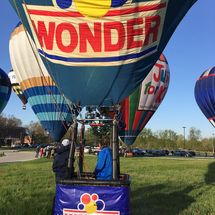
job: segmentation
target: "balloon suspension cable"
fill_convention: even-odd
[[[53,101],[55,104],[56,111],[60,113],[61,122],[65,130],[68,131],[68,129],[64,122],[66,119],[61,111],[56,99],[55,98],[49,86],[49,84],[46,79],[43,71],[39,62],[38,56],[36,54],[32,44],[29,38],[29,36],[26,29],[24,25],[23,26],[24,30],[27,37],[28,41],[30,45],[36,60],[41,74],[44,78],[42,81],[46,83],[46,87],[48,88],[48,94],[52,97],[50,97]],[[69,111],[70,110],[72,113],[74,110],[70,105],[65,97],[61,91],[61,94],[64,100],[67,105]],[[16,1],[14,0],[13,1],[16,8],[16,10],[21,21],[23,20],[20,13],[19,12]],[[28,15],[32,25],[33,27],[32,20],[29,13],[28,12],[27,6],[25,0],[23,0],[23,2],[25,6],[26,11]],[[57,85],[55,81],[52,80],[52,82],[56,85],[58,89],[60,89]],[[46,55],[45,57],[46,61],[47,61]],[[37,49],[36,45],[35,43],[35,46]],[[49,66],[48,62],[47,65]],[[35,35],[37,35],[36,33]],[[42,47],[41,48],[42,50]],[[50,67],[49,68],[50,70]]]
[[[77,111],[78,109],[77,105],[71,102],[68,102],[68,100],[65,96],[60,87],[57,83],[54,77],[50,77],[54,80],[55,85],[56,85],[60,92],[62,97],[63,97],[67,104],[69,109],[70,109],[71,112],[75,111],[74,110],[74,106]],[[39,39],[36,33],[35,26],[34,26],[32,21],[31,16],[28,11],[27,6],[25,0],[23,0],[26,12],[27,12],[28,17],[31,22],[31,24],[33,27],[33,29],[38,41],[39,41]],[[46,64],[48,67],[48,69],[46,70],[50,71],[51,71],[51,70],[48,59],[47,58],[46,54],[44,54],[44,59],[45,57],[46,63]],[[42,51],[44,53],[45,53],[45,52],[43,48],[39,42],[40,47],[39,47]],[[35,42],[35,47],[38,48],[36,44]]]

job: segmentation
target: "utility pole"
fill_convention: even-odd
[[[184,150],[185,148],[185,131],[186,127],[184,126],[183,125],[184,138]]]

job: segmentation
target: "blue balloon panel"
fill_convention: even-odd
[[[11,94],[11,83],[9,78],[7,74],[1,69],[0,70],[0,115],[1,113],[7,104]]]
[[[202,112],[205,116],[211,123],[215,128],[215,67],[212,67],[204,72],[199,78],[196,83],[195,88],[195,98],[198,105]]]

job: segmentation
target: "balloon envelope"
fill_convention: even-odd
[[[195,0],[123,0],[92,1],[72,0],[63,1],[55,0],[25,0],[25,4],[22,0],[10,0],[28,31],[35,42],[37,48],[48,71],[67,98],[75,103],[79,103],[83,106],[110,106],[118,103],[131,94],[147,75],[159,57],[178,24],[192,5],[197,1]]]
[[[163,99],[166,93],[168,88],[170,75],[169,71],[169,67],[165,57],[162,54],[159,59],[154,66],[150,72],[139,87],[128,97],[122,101],[121,106],[121,110],[122,120],[126,126],[120,129],[119,134],[121,140],[125,143],[129,145],[133,144],[136,138],[153,115],[159,106]]]
[[[205,116],[210,122],[215,128],[215,125],[215,81],[215,67],[213,67],[202,73],[202,74],[196,82],[195,87],[195,98],[198,105],[201,110]]]
[[[0,115],[1,113],[5,107],[6,106],[11,94],[11,85],[10,80],[7,74],[1,69],[0,70]]]
[[[23,105],[23,109],[25,109],[25,105],[27,104],[27,100],[23,93],[23,91],[21,89],[20,85],[17,80],[16,77],[15,72],[14,74],[13,70],[11,70],[8,75],[8,76],[10,79],[11,85],[14,92],[19,98],[21,101]]]
[[[35,49],[34,45],[29,37],[24,30],[23,25],[19,24],[12,33],[10,40],[9,47],[11,63],[15,74],[23,92],[34,112],[36,114],[44,129],[48,131],[51,136],[55,141],[59,141],[63,136],[66,132],[72,120],[72,115],[69,107],[63,96],[60,93],[57,87],[52,79],[48,73],[39,56],[36,52],[34,53],[32,49]]]

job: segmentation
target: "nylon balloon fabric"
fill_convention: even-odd
[[[66,97],[71,101],[82,106],[111,106],[120,102],[134,91],[140,84],[150,71],[164,49],[171,36],[184,16],[197,0],[107,0],[103,1],[99,0],[64,0],[10,0],[10,1],[30,35],[33,39],[44,63],[48,71]]]
[[[202,74],[196,82],[194,92],[196,101],[198,105],[202,112],[209,121],[215,128],[215,67],[213,67],[202,73]]]
[[[54,141],[59,141],[67,131],[68,128],[72,120],[72,114],[69,107],[67,102],[61,94],[52,78],[51,78],[37,52],[35,52],[35,47],[31,39],[24,29],[22,24],[18,24],[12,33],[9,44],[10,58],[12,66],[18,82],[24,94],[43,127],[48,132]]]
[[[11,93],[11,85],[10,80],[7,74],[1,69],[0,70],[0,115],[7,104],[9,100]]]
[[[125,125],[124,128],[119,128],[119,134],[120,138],[124,143],[128,145],[132,145],[135,141],[137,137],[142,130],[153,115],[163,100],[168,88],[169,84],[170,75],[169,68],[167,61],[163,53],[150,72],[139,87],[134,91],[131,95],[121,102],[121,108],[120,112],[121,118],[121,122]]]

